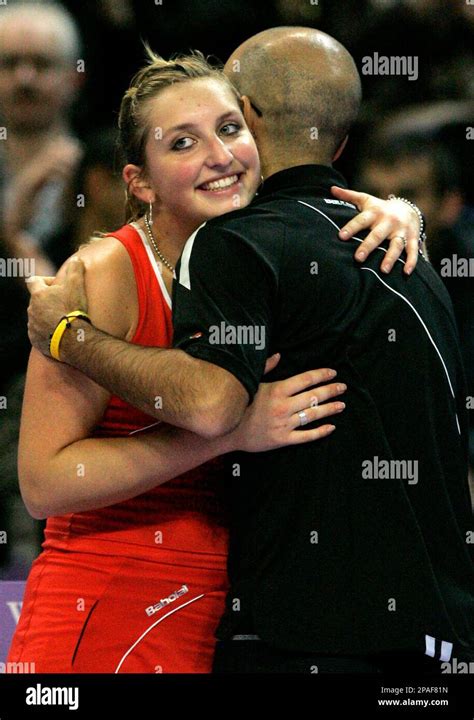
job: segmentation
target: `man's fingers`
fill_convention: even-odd
[[[88,308],[85,279],[86,267],[82,259],[74,255],[67,264],[65,268],[65,274],[62,282],[66,287],[71,307],[70,311],[77,310],[82,310],[86,312]]]
[[[325,368],[324,369],[310,370],[289,378],[287,380],[281,381],[279,389],[282,395],[286,397],[299,393],[305,390],[309,387],[332,380],[336,376],[337,372],[333,369]]]
[[[72,256],[66,264],[65,269],[65,280],[69,281],[73,279],[80,281],[80,280],[84,281],[85,271],[85,265],[82,259],[77,256]]]
[[[354,217],[340,230],[339,235],[340,239],[347,240],[357,235],[361,231],[371,227],[375,219],[376,215],[375,211],[369,210],[365,210]]]
[[[55,279],[54,277],[42,276],[32,276],[25,279],[25,283],[31,295],[46,287],[52,285]]]

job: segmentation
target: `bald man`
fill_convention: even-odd
[[[357,117],[361,100],[361,85],[357,69],[349,53],[338,43],[323,33],[309,32],[305,29],[276,28],[257,35],[243,43],[228,59],[224,71],[244,98],[246,113],[258,142],[263,175],[267,177],[287,167],[307,164],[309,159],[329,166],[339,157],[347,140],[348,131]]]
[[[342,188],[334,199],[330,188],[345,185],[343,177],[332,168],[332,161],[342,150],[360,102],[360,80],[350,55],[336,40],[311,28],[278,28],[251,37],[230,59],[225,68],[242,93],[246,119],[258,143],[265,181],[252,205],[204,223],[189,239],[176,272],[173,311],[175,349],[139,348],[110,337],[78,318],[73,327],[81,330],[81,343],[66,331],[61,342],[60,358],[145,412],[209,438],[223,435],[233,427],[256,392],[268,355],[279,350],[282,359],[271,375],[276,379],[307,371],[314,367],[334,367],[347,390],[346,410],[334,421],[336,430],[317,443],[299,444],[259,454],[242,454],[231,458],[227,477],[232,512],[227,609],[218,630],[216,672],[380,672],[391,663],[433,670],[452,657],[474,658],[474,571],[468,538],[472,523],[467,482],[465,389],[452,309],[440,281],[423,258],[410,274],[405,252],[388,276],[379,266],[389,262],[386,244],[359,264],[353,260],[360,238],[342,244],[337,233],[346,222],[351,229],[356,210]],[[69,266],[66,282],[50,286],[38,280],[33,283],[29,335],[36,346],[48,355],[48,336],[58,319],[70,310],[87,307],[79,263]],[[291,410],[302,427],[310,421],[315,398],[312,389]]]
[[[175,346],[229,371],[253,397],[265,358],[253,342],[232,345],[232,328],[258,328],[266,340],[267,353],[278,349],[283,357],[273,376],[278,379],[322,363],[337,368],[339,380],[348,386],[345,412],[335,421],[336,431],[323,442],[230,458],[229,477],[232,516],[227,609],[219,628],[215,672],[382,672],[399,667],[432,673],[453,656],[474,658],[474,567],[469,539],[472,521],[467,480],[466,390],[450,300],[432,269],[423,259],[412,277],[403,276],[404,257],[387,279],[373,257],[358,268],[347,245],[337,242],[338,229],[354,214],[341,192],[339,202],[331,197],[330,186],[346,184],[331,164],[342,152],[361,100],[360,78],[351,56],[336,40],[315,30],[278,27],[246,40],[228,59],[224,70],[243,96],[245,117],[257,141],[265,180],[254,205],[230,217],[210,221],[186,246],[178,273],[174,310]],[[394,392],[385,381],[403,367]],[[303,426],[307,420],[305,409],[297,408]],[[210,336],[209,328],[221,330],[217,341]]]

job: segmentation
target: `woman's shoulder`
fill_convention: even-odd
[[[132,266],[129,254],[124,244],[116,237],[112,234],[92,236],[76,249],[75,255],[81,258],[87,269],[92,269],[99,267],[104,270],[107,270],[108,274],[112,273],[117,269],[123,270],[123,267],[128,265],[131,271]],[[119,232],[124,231],[122,228]]]
[[[80,246],[74,255],[83,261],[86,271],[85,276],[86,290],[89,306],[88,311],[95,326],[112,335],[128,339],[136,325],[138,314],[138,305],[137,290],[132,262],[126,248],[117,238],[108,235],[99,237],[92,237],[87,242]],[[58,280],[62,276],[64,265],[58,273]]]

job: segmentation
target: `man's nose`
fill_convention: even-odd
[[[234,157],[232,153],[228,147],[221,139],[216,137],[210,142],[207,161],[210,166],[221,166],[226,167],[233,161]]]
[[[35,81],[37,74],[36,66],[32,63],[27,61],[20,61],[15,69],[15,79],[18,84],[25,85],[29,85]]]

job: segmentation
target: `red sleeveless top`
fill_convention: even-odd
[[[227,520],[221,496],[222,466],[220,460],[215,459],[152,490],[127,501],[101,509],[48,518],[43,549],[58,549],[127,556],[156,561],[176,561],[178,552],[180,561],[210,568],[225,567],[227,552]],[[170,347],[172,339],[171,300],[146,236],[136,224],[125,226],[111,235],[124,245],[132,261],[138,293],[139,321],[131,343],[147,346]],[[92,434],[96,437],[110,437],[125,436],[151,429],[159,424],[156,419],[134,408],[116,396],[111,396],[102,419]]]

